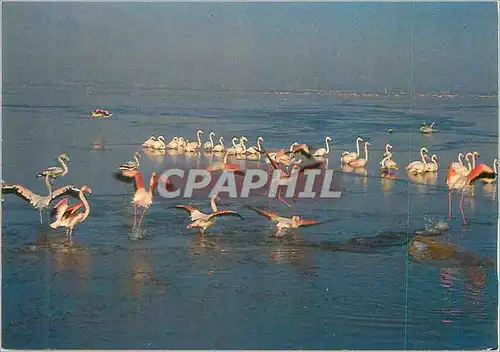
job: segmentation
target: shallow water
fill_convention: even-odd
[[[70,173],[55,184],[90,185],[91,216],[74,231],[74,240],[79,250],[70,251],[62,245],[64,230],[54,230],[38,224],[38,213],[12,194],[3,196],[3,347],[8,348],[51,348],[288,349],[463,349],[496,347],[497,270],[410,262],[404,241],[379,246],[334,250],[324,243],[351,244],[356,237],[370,237],[385,233],[400,233],[406,238],[432,221],[447,216],[445,169],[460,151],[479,150],[481,162],[491,165],[497,151],[497,109],[495,100],[417,100],[411,108],[405,101],[371,100],[349,100],[311,95],[275,95],[172,91],[103,89],[90,93],[83,87],[3,87],[3,180],[21,184],[39,193],[45,193],[44,182],[35,178],[36,173],[55,162],[54,158],[64,151],[71,156]],[[274,208],[279,214],[331,221],[291,233],[283,238],[273,238],[274,227],[270,222],[245,207],[248,201],[222,200],[220,207],[239,211],[247,221],[222,217],[203,238],[187,228],[188,218],[184,212],[167,207],[179,203],[210,207],[207,199],[169,200],[157,196],[140,233],[133,233],[132,185],[119,182],[112,175],[117,166],[128,159],[150,135],[164,135],[168,140],[178,134],[193,141],[197,128],[204,129],[203,142],[211,129],[228,142],[233,135],[245,135],[253,146],[257,137],[262,135],[266,149],[277,149],[297,141],[320,147],[326,134],[333,138],[329,166],[337,169],[341,151],[354,149],[354,140],[358,134],[372,142],[366,176],[342,174],[343,196],[335,200],[297,202],[291,210],[275,200],[258,199],[256,205]],[[476,184],[474,197],[465,197],[464,206],[470,224],[463,229],[458,208],[458,195],[454,195],[454,216],[447,232],[437,237],[484,258],[496,259],[497,219],[497,188]],[[439,157],[440,168],[435,185],[409,183],[404,171],[399,171],[397,180],[380,179],[378,165],[386,142],[394,146],[393,156],[401,167],[419,158],[419,148],[424,145]],[[170,155],[158,158],[141,158],[141,171],[148,176],[154,170],[160,173],[166,165],[196,164],[197,159]],[[86,117],[94,107],[108,108],[114,115],[110,120],[91,120]],[[436,121],[437,133],[429,136],[418,133],[421,121]],[[103,141],[107,150],[92,150],[92,145]]]

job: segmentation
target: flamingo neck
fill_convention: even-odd
[[[356,139],[356,155],[359,156],[360,152],[359,143],[359,139]],[[386,148],[386,152],[388,151],[387,149],[387,145]]]
[[[136,184],[137,190],[141,189],[145,189],[142,176],[140,173],[141,172],[136,172],[134,176]]]
[[[60,157],[59,156],[58,160],[64,171],[64,173],[67,173],[68,172],[68,168],[66,164],[62,158]]]
[[[198,149],[201,145],[200,132],[201,131],[198,131],[197,135],[198,145]]]
[[[458,157],[458,161],[461,166],[463,166],[462,157],[463,159],[463,154],[461,153],[459,153]]]
[[[472,154],[472,169],[476,168],[475,167],[475,156],[476,155]]]
[[[211,207],[213,211],[214,212],[218,211],[217,206],[215,201],[215,197],[211,197]]]
[[[52,186],[49,180],[49,176],[47,174],[45,177],[45,182],[48,189],[49,194],[48,197],[51,198],[52,198],[53,191],[52,190]]]
[[[219,141],[220,143],[223,148],[224,148],[224,145],[222,137],[219,139]]]
[[[259,137],[257,141],[258,150],[261,151],[262,150],[261,145],[261,140]]]
[[[139,167],[140,166],[139,159],[137,155],[134,155],[135,162],[137,167]]]
[[[211,145],[211,149],[212,147],[213,149],[214,145],[212,137],[212,132],[209,137]]]
[[[426,159],[424,153],[424,149],[421,149],[420,153],[421,157],[421,159],[424,165],[426,165],[427,164]]]
[[[227,163],[228,154],[230,153],[226,152],[223,159],[222,163],[225,164]]]
[[[79,197],[83,204],[85,208],[83,220],[82,221],[86,219],[89,216],[90,212],[90,207],[88,202],[86,198],[85,197],[84,193],[81,189],[80,192]]]
[[[497,171],[497,161],[495,158],[493,165],[494,173],[497,174],[498,174]]]
[[[244,143],[244,140],[241,140],[240,142],[240,146],[244,147],[243,148],[243,153],[246,152],[246,148],[247,149]]]
[[[236,142],[237,140],[237,138],[233,138],[232,143],[234,148],[237,148]]]
[[[327,155],[329,152],[329,145],[328,140],[326,137],[325,140]]]
[[[368,146],[369,145],[365,144],[365,158],[367,162],[368,160]]]

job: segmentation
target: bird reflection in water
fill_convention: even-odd
[[[106,141],[104,137],[103,136],[100,136],[93,142],[92,146],[92,150],[100,151],[104,151],[109,149],[106,144]]]
[[[367,178],[368,173],[367,169],[364,167],[354,168],[352,167],[347,164],[342,164],[340,170],[345,173],[354,174],[358,175],[363,177],[354,177],[356,185],[360,185],[364,188],[368,187],[367,186],[368,176]]]
[[[429,172],[422,174],[416,174],[408,173],[408,177],[409,181],[413,182],[413,186],[417,189],[417,191],[421,193],[425,193],[429,191],[430,186],[435,186],[437,183],[437,173]]]
[[[153,164],[159,165],[163,164],[166,151],[165,150],[157,149],[143,148],[144,155],[145,154],[146,154]]]
[[[273,238],[273,242],[270,248],[270,258],[273,263],[278,264],[292,265],[294,267],[301,270],[302,273],[309,275],[314,274],[313,268],[315,267],[315,263],[311,248],[304,243],[300,235],[297,231],[290,231],[284,236],[277,238]]]
[[[145,285],[152,284],[156,285],[158,288],[158,293],[161,294],[165,292],[165,285],[160,284],[155,277],[153,269],[150,262],[149,255],[149,251],[140,247],[142,246],[138,243],[130,254],[131,266],[132,271],[131,274],[132,283],[131,281],[131,295],[135,297],[140,296],[143,290]]]
[[[395,183],[394,180],[396,180],[396,176],[393,174],[389,172],[382,172],[381,175],[381,183],[382,191],[386,197],[387,196],[390,195],[390,192]]]
[[[485,183],[483,186],[483,190],[484,194],[485,194],[492,198],[491,199],[495,201],[496,200],[497,190],[497,184],[495,183]]]

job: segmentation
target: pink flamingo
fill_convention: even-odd
[[[141,223],[145,213],[147,209],[151,206],[153,198],[153,190],[157,182],[156,178],[156,174],[154,171],[151,175],[149,183],[149,189],[150,190],[146,191],[141,173],[136,170],[123,170],[121,174],[125,177],[131,178],[135,179],[134,180],[135,191],[132,203],[134,204],[134,223],[133,227],[139,227]],[[144,208],[138,223],[137,222],[137,209],[140,207]]]

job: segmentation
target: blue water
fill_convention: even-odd
[[[64,229],[51,230],[46,223],[40,227],[37,211],[13,195],[3,195],[3,266],[2,307],[3,347],[21,349],[41,348],[278,349],[480,349],[497,346],[497,310],[498,286],[496,269],[409,261],[405,244],[362,250],[333,251],[321,243],[345,243],[357,237],[389,233],[408,235],[447,215],[446,191],[444,180],[446,167],[461,152],[478,150],[481,162],[491,165],[498,152],[497,101],[485,99],[419,99],[411,106],[404,100],[368,99],[343,99],[310,95],[276,95],[102,87],[90,89],[82,86],[9,86],[4,86],[2,179],[44,194],[46,186],[34,175],[55,162],[55,157],[65,151],[71,158],[69,175],[56,180],[56,184],[90,185],[93,192],[89,197],[91,216],[74,230],[74,240],[80,251],[62,251]],[[142,238],[133,235],[132,186],[118,181],[111,175],[150,135],[183,136],[193,141],[198,128],[204,129],[203,141],[211,130],[228,142],[233,135],[245,135],[253,146],[258,136],[263,136],[266,149],[278,149],[297,141],[320,147],[326,134],[333,138],[328,167],[338,169],[340,152],[353,149],[357,134],[372,142],[366,176],[342,173],[343,194],[340,199],[296,203],[291,210],[276,200],[257,199],[256,206],[273,208],[281,215],[333,221],[296,231],[282,238],[273,238],[274,227],[268,220],[247,209],[245,200],[221,200],[220,208],[236,209],[247,219],[221,218],[204,237],[186,228],[189,220],[184,212],[167,207],[176,204],[191,204],[209,210],[207,199],[169,200],[157,196],[145,217]],[[474,196],[465,198],[464,206],[469,225],[462,228],[457,194],[454,198],[454,214],[449,231],[438,238],[481,257],[496,260],[498,207],[496,186],[476,185]],[[421,145],[439,156],[440,167],[435,185],[409,182],[403,167],[418,158]],[[141,171],[147,178],[153,170],[160,173],[166,165],[194,163],[199,159],[182,155],[141,158]],[[394,158],[401,167],[397,180],[380,179],[378,167],[386,143],[392,144]],[[114,115],[110,120],[90,120],[87,113],[96,107],[108,108]],[[436,121],[437,133],[429,136],[419,134],[421,121]],[[107,150],[93,150],[93,143],[105,143]],[[241,167],[256,166],[254,162],[240,160]]]

